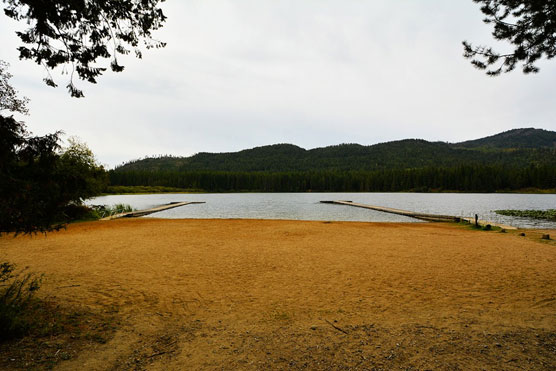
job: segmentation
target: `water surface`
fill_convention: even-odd
[[[211,218],[271,219],[380,222],[422,222],[412,218],[349,206],[322,204],[320,200],[347,200],[367,204],[433,214],[444,214],[465,217],[471,217],[476,214],[482,219],[524,228],[556,228],[556,222],[504,216],[496,214],[493,210],[506,209],[547,209],[556,208],[556,194],[473,194],[451,193],[233,193],[229,194],[219,193],[217,194],[164,194],[142,195],[113,195],[99,197],[89,200],[87,204],[96,204],[113,205],[119,203],[129,204],[136,209],[145,209],[175,201],[203,201],[207,203],[185,206],[153,214],[147,217],[166,218]]]

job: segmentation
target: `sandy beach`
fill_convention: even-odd
[[[0,238],[0,258],[46,275],[40,296],[67,306],[97,310],[116,308],[121,323],[107,344],[92,344],[75,358],[59,363],[59,369],[223,369],[420,369],[514,369],[550,370],[556,368],[556,244],[539,240],[540,232],[529,232],[526,238],[514,233],[482,232],[451,224],[416,224],[240,220],[182,220],[136,219],[74,224],[60,232],[43,235]]]

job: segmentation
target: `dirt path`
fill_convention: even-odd
[[[401,224],[234,220],[172,220],[140,219],[77,224],[64,231],[43,236],[0,239],[0,257],[48,275],[41,293],[67,305],[95,308],[117,307],[123,323],[112,340],[105,344],[98,344],[75,359],[60,363],[63,370],[85,365],[85,369],[401,369],[554,369],[556,365],[556,245],[508,234],[474,231],[448,224]]]

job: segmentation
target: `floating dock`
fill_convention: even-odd
[[[111,215],[100,220],[110,220],[119,218],[130,217],[139,217],[151,214],[158,212],[167,210],[187,205],[194,204],[203,204],[206,202],[172,202],[167,204],[161,205],[150,209],[140,210]]]
[[[475,223],[475,218],[463,218],[455,216],[420,213],[404,210],[370,205],[357,203],[350,201],[321,201],[321,203],[344,205],[363,208],[383,212],[395,214],[414,218],[427,221],[438,222],[459,222],[463,220],[471,223]],[[516,227],[480,220],[477,223],[482,226],[490,225],[506,229],[518,229]]]

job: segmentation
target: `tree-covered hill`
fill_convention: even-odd
[[[367,146],[356,144],[344,144],[308,150],[289,144],[277,144],[228,153],[200,153],[190,157],[174,157],[168,156],[131,161],[110,172],[111,183],[115,186],[135,186],[172,187],[217,192],[255,191],[268,192],[293,192],[316,191],[348,192],[405,191],[454,191],[477,192],[510,191],[528,189],[556,190],[556,149],[550,144],[556,133],[542,130],[528,129],[519,129],[474,141],[459,143],[432,142],[416,139],[410,139]]]
[[[430,142],[418,139],[410,139],[367,146],[356,144],[344,144],[306,150],[291,144],[277,144],[228,153],[199,153],[190,157],[175,157],[167,156],[131,161],[116,168],[114,172],[141,171],[177,171],[181,172],[198,171],[280,172],[287,171],[370,171],[392,169],[412,169],[430,167],[450,167],[469,164],[475,164],[520,167],[551,164],[556,165],[556,132],[534,129],[516,129],[489,137],[476,140],[452,144],[443,142]]]
[[[475,140],[472,140],[454,144],[454,146],[461,148],[496,148],[500,149],[517,148],[556,148],[556,132],[532,128],[522,128],[507,131],[491,136]]]

